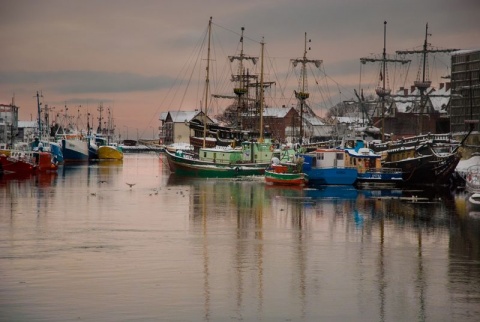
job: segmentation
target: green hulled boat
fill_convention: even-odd
[[[280,159],[288,158],[290,154],[288,150],[274,150],[273,145],[269,142],[245,142],[238,148],[204,148],[199,150],[198,156],[181,150],[175,152],[165,151],[170,170],[177,175],[210,178],[233,178],[241,176],[264,175],[266,169],[274,156]]]

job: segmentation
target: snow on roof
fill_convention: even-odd
[[[317,116],[316,115],[314,116],[307,114],[305,115],[304,116],[305,120],[313,126],[322,126],[326,124]]]
[[[398,112],[405,113],[411,112],[416,103],[418,106],[420,99],[420,91],[416,88],[412,91],[409,92],[409,88],[403,89],[402,88],[397,91],[393,97],[394,102]],[[445,108],[449,103],[451,90],[445,88],[448,86],[444,86],[438,90],[433,87],[429,87],[426,92],[434,110],[441,113],[447,113]],[[404,92],[407,91],[407,94]]]
[[[442,88],[437,90],[432,93],[432,94],[437,96],[430,96],[430,100],[434,109],[439,112],[443,113],[447,113],[446,108],[448,106],[450,99],[451,89],[446,90],[446,86]]]
[[[20,121],[19,119],[18,123],[18,127],[21,128],[34,128],[38,127],[38,122],[36,121]]]
[[[162,112],[160,115],[160,119],[161,121],[165,121],[167,116],[169,112]]]
[[[263,116],[266,117],[274,117],[281,118],[285,117],[287,113],[292,109],[290,108],[283,108],[273,107],[269,107],[264,109],[264,113]]]
[[[460,50],[452,52],[452,56],[457,55],[467,54],[470,53],[475,52],[479,52],[480,50],[480,49],[462,49],[464,50]]]
[[[187,121],[187,122],[192,120],[199,112],[200,111],[171,111],[167,113],[169,113],[174,123],[181,123]]]

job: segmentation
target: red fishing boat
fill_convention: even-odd
[[[39,172],[57,172],[58,166],[52,159],[52,155],[47,152],[14,151],[10,151],[10,155],[0,154],[0,174],[6,175],[13,174],[19,175],[22,174],[31,174]]]

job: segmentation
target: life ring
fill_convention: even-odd
[[[274,150],[274,148],[272,144],[269,149],[270,149],[270,152],[273,152]]]

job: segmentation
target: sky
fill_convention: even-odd
[[[363,88],[362,81],[375,83],[368,74],[375,74],[375,67],[360,66],[360,57],[380,57],[384,47],[384,21],[386,21],[386,53],[394,55],[397,50],[421,49],[425,38],[425,25],[429,25],[428,43],[437,48],[480,49],[480,0],[405,0],[401,1],[381,0],[201,0],[130,0],[0,0],[0,103],[9,104],[13,100],[19,108],[20,120],[35,120],[37,116],[36,93],[40,91],[42,104],[61,114],[66,105],[70,113],[99,115],[97,109],[100,104],[113,115],[117,132],[124,138],[148,138],[157,135],[160,113],[164,111],[192,110],[200,108],[202,94],[191,84],[199,84],[205,80],[205,69],[201,72],[189,71],[196,52],[204,41],[209,18],[213,21],[212,42],[220,47],[211,58],[212,64],[226,61],[226,56],[238,54],[240,28],[245,27],[244,48],[245,54],[261,57],[260,41],[265,43],[264,57],[266,74],[276,82],[269,94],[274,105],[292,105],[291,94],[298,84],[298,71],[292,68],[291,59],[303,57],[305,32],[309,40],[307,58],[323,60],[318,75],[309,86],[309,92],[320,86],[325,90],[310,104],[319,116],[331,105],[354,98],[353,88]],[[449,59],[438,56],[428,63],[436,70],[429,73],[433,84],[443,81],[440,77],[448,74]],[[391,73],[392,89],[407,84]],[[418,68],[413,63],[403,73],[415,76]],[[206,54],[202,54],[199,64],[206,61]],[[214,89],[232,95],[219,86]],[[222,67],[217,67],[216,76],[221,74]]]

